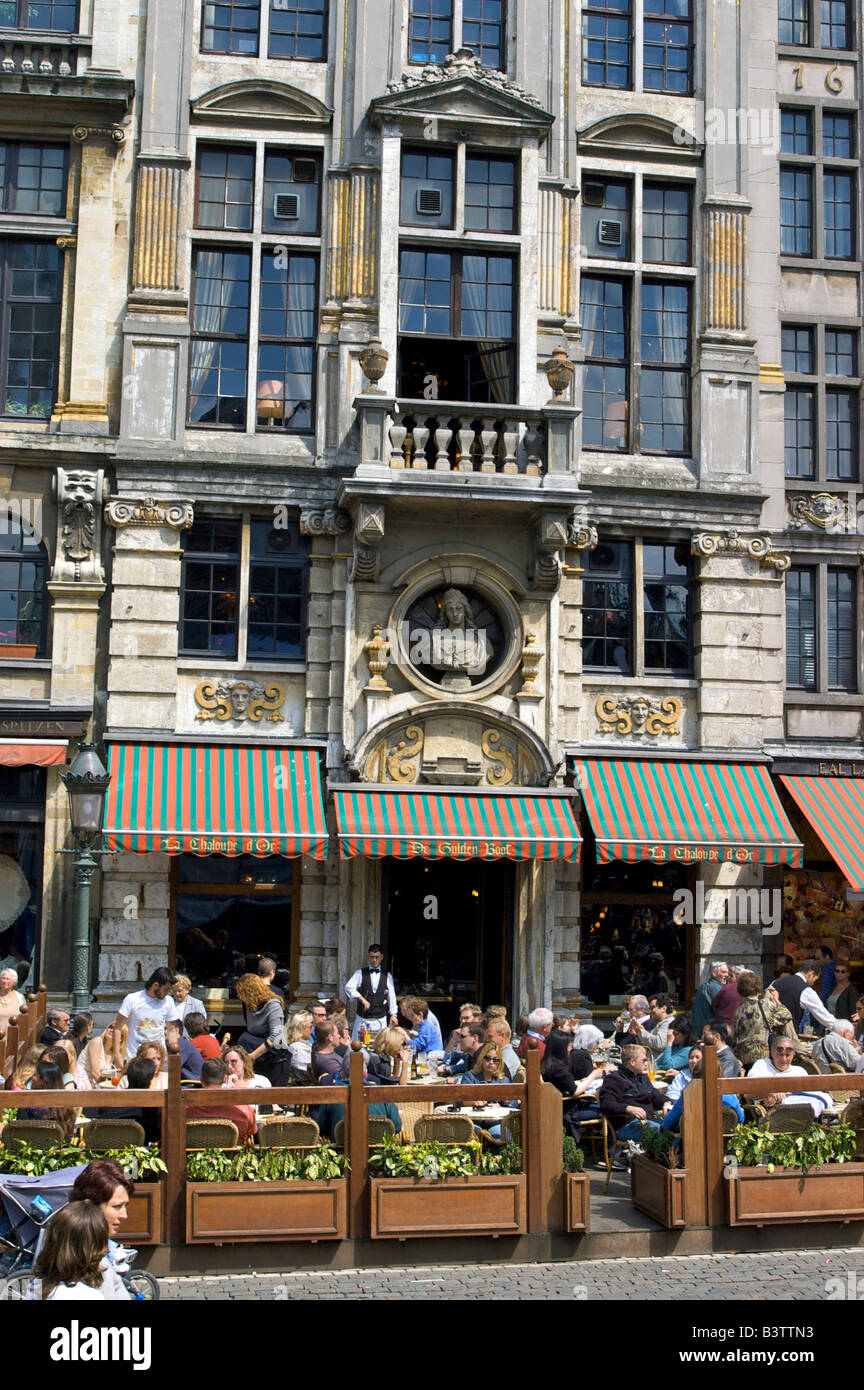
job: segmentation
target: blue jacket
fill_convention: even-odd
[[[435,1020],[431,1017],[424,1019],[419,1028],[415,1038],[409,1039],[408,1046],[417,1052],[443,1051],[443,1045],[440,1030]]]
[[[668,1130],[677,1130],[681,1119],[684,1098],[682,1093],[671,1110],[663,1119],[663,1127]],[[744,1123],[746,1117],[737,1097],[733,1095],[722,1095],[722,1104],[728,1107],[734,1111],[739,1123]]]

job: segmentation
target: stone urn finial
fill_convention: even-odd
[[[544,367],[553,395],[553,400],[559,400],[568,389],[575,370],[575,364],[570,360],[564,347],[559,346],[554,351]]]
[[[380,394],[381,390],[378,384],[385,373],[389,359],[389,354],[384,348],[379,337],[371,337],[359,359],[365,375],[371,384],[369,393]]]

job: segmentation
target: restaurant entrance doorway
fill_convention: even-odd
[[[425,862],[419,859],[384,859],[383,864],[381,937],[399,995],[411,993],[427,999],[445,1031],[456,1024],[461,1003],[504,1004],[512,1018],[513,919],[515,895],[515,865],[509,861]]]

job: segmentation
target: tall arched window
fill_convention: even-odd
[[[48,610],[47,580],[48,576],[48,557],[45,547],[36,534],[8,515],[0,517],[0,661],[3,647],[20,645],[35,647],[34,656],[45,655],[47,640]]]

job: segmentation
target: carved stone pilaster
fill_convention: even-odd
[[[51,577],[53,582],[104,584],[105,576],[101,561],[101,520],[100,509],[105,490],[104,470],[93,471],[81,469],[67,470],[58,467],[54,481],[54,494],[58,505],[56,557]]]
[[[157,295],[179,295],[182,287],[182,213],[184,178],[188,162],[185,158],[158,159],[151,157],[138,157],[135,234],[132,264],[132,298],[137,301],[148,299],[151,292]]]
[[[329,535],[336,536],[344,533],[350,528],[350,515],[343,510],[331,505],[331,507],[302,509],[300,516],[300,534],[313,536],[320,535]]]
[[[117,498],[110,499],[105,505],[105,522],[118,529],[128,527],[166,527],[177,531],[190,530],[194,520],[193,502],[164,503],[156,502],[152,497],[146,497],[140,502]]]
[[[377,253],[379,185],[377,172],[368,167],[330,173],[328,190],[330,239],[327,255],[327,300],[330,305],[351,303],[360,317],[374,318],[377,293]]]
[[[785,572],[791,567],[791,556],[775,550],[770,536],[754,534],[742,534],[736,528],[728,531],[714,534],[702,533],[693,538],[691,549],[692,555],[704,557],[725,556],[757,559],[761,566],[772,568],[778,572]]]
[[[706,203],[704,208],[703,239],[704,290],[703,301],[703,331],[707,333],[744,333],[747,327],[746,280],[747,250],[747,219],[750,207],[739,203]]]

